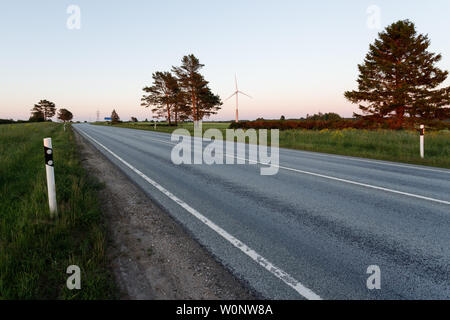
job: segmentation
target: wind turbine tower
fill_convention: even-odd
[[[245,93],[241,91],[239,91],[238,87],[237,78],[235,74],[235,81],[236,91],[229,97],[224,101],[226,101],[230,99],[234,96],[236,96],[236,120],[235,118],[236,123],[239,122],[239,94],[242,94],[250,98],[252,98],[252,97]]]

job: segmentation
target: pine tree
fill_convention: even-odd
[[[209,87],[205,87],[201,89],[198,96],[197,119],[209,118],[212,115],[217,114],[218,110],[220,110],[220,106],[222,105],[222,101],[218,95],[213,94]]]
[[[42,111],[36,110],[32,110],[32,113],[29,119],[30,122],[43,122],[45,121],[44,114]]]
[[[189,119],[189,114],[190,116],[191,109],[189,105],[187,96],[186,95],[180,87],[177,79],[177,86],[175,92],[174,90],[173,103],[173,112],[175,119],[175,124],[177,125],[179,121],[184,121]]]
[[[115,108],[112,112],[111,117],[111,123],[116,123],[120,122],[120,118],[116,111],[115,112]]]
[[[146,87],[142,90],[149,95],[144,95],[141,100],[142,102],[141,106],[150,107],[154,107],[151,111],[156,115],[153,117],[158,118],[165,117],[167,121],[171,124],[173,118],[177,125],[179,113],[185,103],[181,90],[179,87],[177,79],[169,72],[157,72],[152,75],[153,81],[153,85],[150,87]]]
[[[46,100],[41,100],[37,105],[36,103],[31,111],[32,113],[32,118],[40,118],[43,114],[43,117],[44,121],[45,121],[51,118],[55,115],[56,111],[56,107],[54,103]]]
[[[429,52],[430,41],[427,35],[418,34],[414,24],[408,20],[403,20],[392,24],[384,30],[370,47],[363,64],[359,65],[358,91],[351,91],[345,92],[345,96],[350,102],[360,104],[359,108],[363,114],[354,116],[365,116],[371,118],[380,118],[393,117],[402,125],[406,115],[414,118],[419,117],[423,119],[441,119],[448,118],[450,114],[448,106],[450,102],[450,87],[438,88],[447,78],[449,72],[440,70],[435,64],[441,60],[441,55]]]
[[[183,92],[185,99],[188,101],[192,108],[188,115],[195,122],[202,119],[204,116],[208,116],[217,112],[220,108],[221,103],[220,98],[212,93],[208,86],[208,83],[200,73],[200,70],[205,66],[200,63],[198,58],[191,54],[183,57],[181,67],[173,67],[172,69],[178,79],[179,85]]]
[[[57,118],[65,122],[67,121],[71,121],[73,119],[73,115],[69,110],[65,109],[59,109],[58,112]]]

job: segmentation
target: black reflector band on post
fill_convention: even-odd
[[[420,135],[423,136],[425,135],[425,129],[423,128],[424,129],[420,129]]]
[[[50,148],[44,146],[45,157],[45,161],[46,165],[50,166],[54,166],[53,155],[53,150]]]

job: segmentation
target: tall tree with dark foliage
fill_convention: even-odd
[[[208,83],[200,72],[204,65],[200,63],[199,59],[192,54],[183,57],[181,67],[173,67],[173,72],[177,77],[179,85],[183,92],[185,99],[188,101],[192,108],[190,111],[189,117],[195,122],[203,119],[203,117],[216,113],[220,108],[221,102],[219,97],[213,94],[208,86]]]
[[[171,124],[173,119],[176,125],[180,117],[180,114],[187,111],[185,107],[186,106],[185,97],[179,86],[177,79],[169,72],[157,72],[152,75],[153,79],[153,83],[151,87],[146,87],[142,90],[148,94],[142,97],[142,106],[149,107],[153,107],[152,111],[155,118],[165,117],[167,121]]]
[[[444,119],[450,117],[450,87],[443,87],[439,86],[447,79],[448,72],[440,69],[435,64],[441,60],[441,55],[429,52],[430,41],[427,35],[418,34],[414,24],[408,20],[403,20],[392,24],[379,34],[379,38],[372,44],[363,64],[359,65],[358,90],[345,92],[345,97],[351,102],[359,105],[362,115],[355,114],[355,116],[364,116],[368,118],[376,118],[380,119],[388,117],[396,119],[399,124],[403,124],[406,116],[415,120],[420,119],[430,120],[435,119]]]
[[[59,109],[58,112],[57,118],[63,121],[63,122],[70,121],[73,119],[73,115],[69,110],[62,108],[64,109]]]
[[[56,111],[56,107],[54,103],[46,100],[41,100],[37,105],[36,103],[31,111],[33,120],[34,119],[39,119],[43,118],[44,122],[45,121],[51,118],[55,115]]]
[[[120,118],[118,114],[115,110],[115,108],[112,112],[111,117],[111,123],[118,123],[120,122]]]

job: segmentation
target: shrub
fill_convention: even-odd
[[[417,121],[417,119],[410,119],[402,124],[395,119],[380,119],[376,120],[372,119],[363,119],[351,120],[347,119],[319,120],[312,120],[308,119],[306,120],[263,120],[234,122],[230,124],[230,129],[236,129],[240,128],[245,129],[272,129],[289,130],[296,129],[317,130],[332,129],[330,130],[353,129],[366,129],[370,130],[383,129],[397,130],[408,129],[417,129],[418,126],[414,123],[422,122],[428,128],[434,130],[446,130],[450,129],[450,122],[438,121]]]

